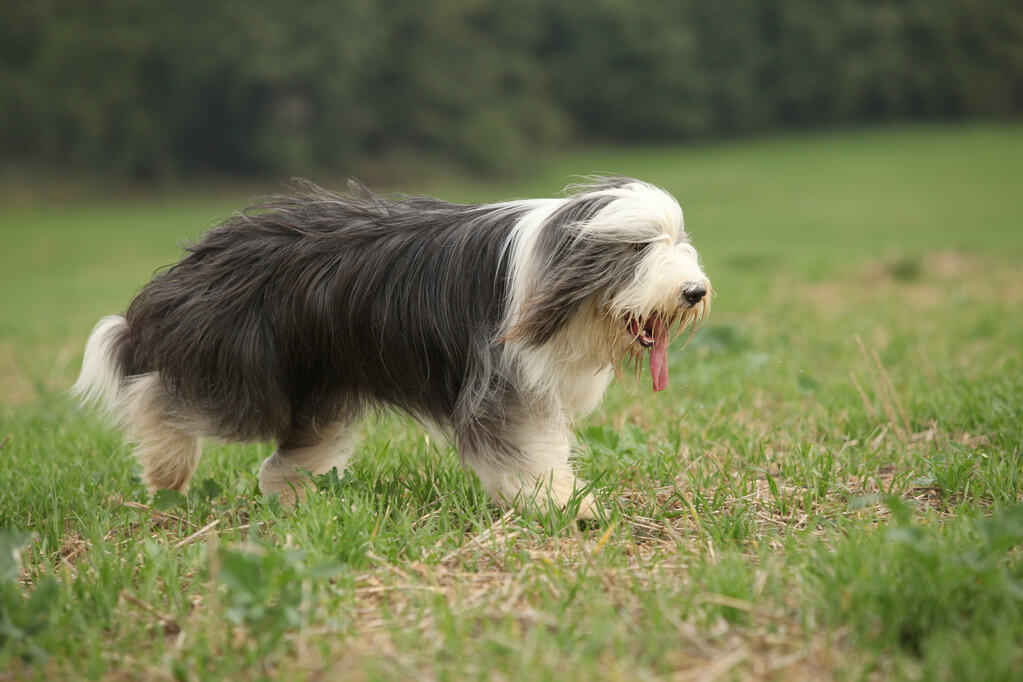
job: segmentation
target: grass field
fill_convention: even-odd
[[[178,245],[246,201],[244,193],[206,191],[117,200],[10,201],[0,211],[0,679],[815,679],[1013,680],[1023,678],[1023,447],[1023,126],[918,128],[762,140],[698,147],[594,149],[547,161],[529,181],[499,185],[438,180],[404,188],[467,201],[556,193],[575,174],[611,170],[657,182],[677,195],[717,293],[711,317],[687,348],[671,354],[671,387],[653,395],[648,376],[613,387],[600,410],[578,425],[578,467],[609,507],[603,522],[582,529],[566,514],[524,517],[492,507],[452,452],[397,416],[369,419],[351,471],[318,479],[319,492],[290,513],[255,493],[255,472],[270,446],[209,445],[188,497],[147,494],[118,434],[67,399],[88,330],[100,315],[120,311],[154,269],[175,259]]]

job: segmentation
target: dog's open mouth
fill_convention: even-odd
[[[629,332],[642,347],[649,348],[654,344],[653,332],[652,327],[650,322],[644,323],[641,328],[640,321],[629,316],[627,324]]]
[[[650,366],[654,391],[660,391],[667,387],[668,381],[667,351],[670,339],[670,323],[656,314],[644,321],[630,315],[626,315],[626,327],[629,333],[642,347],[650,349]]]

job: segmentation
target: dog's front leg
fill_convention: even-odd
[[[305,496],[311,486],[310,474],[317,476],[337,467],[339,476],[343,474],[344,469],[351,454],[354,438],[347,423],[342,421],[316,429],[308,428],[292,433],[288,438],[283,438],[276,451],[263,462],[259,474],[259,487],[263,495],[275,494],[285,506],[290,506]]]
[[[560,417],[533,417],[504,422],[500,428],[480,428],[459,438],[460,454],[479,476],[486,490],[499,504],[514,506],[525,512],[551,506],[564,509],[585,485],[577,479],[570,463],[572,437],[569,428]],[[597,505],[593,496],[587,492],[579,501],[577,516],[581,519],[596,519]]]

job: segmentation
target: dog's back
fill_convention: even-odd
[[[98,325],[89,344],[103,352],[88,355],[76,390],[84,396],[114,395],[114,387],[144,376],[157,376],[175,413],[199,413],[215,436],[236,440],[287,439],[292,432],[361,411],[365,403],[386,404],[432,419],[449,420],[470,383],[488,382],[495,367],[478,367],[481,357],[499,361],[493,334],[504,314],[507,271],[506,242],[512,225],[523,210],[482,211],[472,230],[465,229],[466,208],[427,198],[386,201],[364,191],[350,198],[315,189],[301,195],[275,198],[232,217],[202,237],[177,264],[154,277],[132,301],[124,318],[108,317]]]

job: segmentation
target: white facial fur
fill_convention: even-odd
[[[699,262],[699,257],[684,228],[684,220],[681,208],[673,196],[651,185],[637,182],[617,188],[606,190],[606,194],[615,198],[586,228],[587,238],[592,238],[647,243],[646,255],[636,273],[634,282],[613,296],[611,308],[619,314],[632,314],[645,318],[657,312],[671,314],[678,308],[682,290],[688,283],[699,283],[710,291],[710,283]]]
[[[578,239],[613,244],[646,244],[643,257],[631,281],[612,295],[605,310],[589,307],[548,344],[536,348],[513,342],[507,350],[519,359],[524,382],[541,394],[558,395],[564,408],[573,413],[587,412],[595,407],[612,375],[612,357],[633,345],[635,338],[629,334],[623,319],[630,315],[644,321],[657,314],[669,320],[702,318],[710,307],[706,298],[690,309],[682,296],[687,286],[697,283],[710,292],[710,283],[701,266],[698,254],[685,231],[682,210],[673,196],[658,188],[639,181],[622,186],[598,189],[585,193],[590,197],[606,197],[613,199],[579,230]],[[540,265],[534,256],[537,243],[546,221],[561,204],[561,200],[529,201],[531,211],[520,222],[511,244],[512,254],[511,321],[516,319]]]

